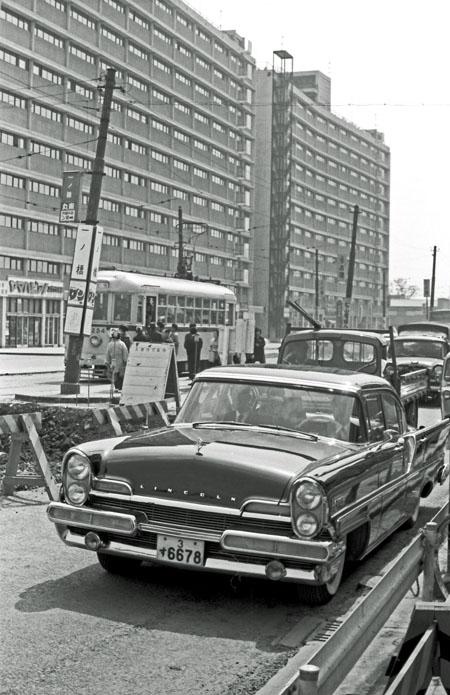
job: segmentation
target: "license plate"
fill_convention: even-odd
[[[183,538],[158,534],[157,537],[157,559],[178,564],[193,566],[203,566],[204,562],[204,541]]]

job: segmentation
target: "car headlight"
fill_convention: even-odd
[[[70,483],[66,489],[66,494],[67,500],[71,503],[75,505],[79,505],[83,504],[86,500],[88,496],[88,490],[82,485],[78,483]]]
[[[307,513],[302,513],[295,519],[295,523],[296,529],[299,535],[303,536],[310,537],[314,536],[317,532],[319,528],[319,521],[313,514]]]
[[[436,376],[441,377],[442,373],[443,370],[442,365],[436,365],[433,369],[433,371]]]
[[[442,397],[446,400],[450,399],[450,391],[446,390],[442,392]]]
[[[75,454],[71,456],[67,463],[67,472],[70,477],[76,480],[83,480],[89,476],[91,469],[89,460],[83,455],[79,454]]]
[[[91,335],[89,340],[91,345],[94,347],[99,347],[102,343],[102,338],[98,335]]]
[[[322,494],[320,489],[312,482],[304,482],[300,484],[295,492],[295,499],[298,505],[304,509],[308,509],[309,510],[317,508],[320,504],[322,500]]]

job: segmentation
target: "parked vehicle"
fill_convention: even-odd
[[[443,370],[441,384],[441,390],[440,394],[441,398],[441,412],[443,418],[450,418],[450,352],[444,360],[443,366]]]
[[[398,326],[398,337],[394,339],[396,357],[398,368],[403,371],[423,368],[427,369],[429,377],[427,395],[428,399],[439,399],[440,395],[443,364],[444,358],[450,349],[449,326],[432,322],[417,322]]]
[[[316,328],[318,329],[304,329],[289,334],[282,340],[277,363],[296,366],[303,365],[314,365],[321,366],[331,371],[337,368],[375,375],[386,378],[392,385],[398,385],[398,392],[407,412],[408,423],[417,427],[418,403],[426,395],[428,388],[428,372],[424,369],[416,369],[409,374],[407,368],[394,368],[388,357],[389,340],[382,333],[360,330]]]
[[[384,379],[367,374],[274,366],[251,365],[212,368],[199,373],[174,423],[166,427],[72,447],[63,458],[60,502],[50,502],[47,513],[66,545],[95,551],[102,568],[113,573],[134,573],[144,560],[199,571],[221,572],[297,583],[302,601],[319,604],[329,601],[338,590],[346,560],[359,560],[401,526],[416,523],[421,499],[449,474],[444,461],[444,445],[450,429],[449,419],[418,430],[407,425],[405,410],[395,390]]]

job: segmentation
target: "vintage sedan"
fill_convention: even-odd
[[[448,419],[417,431],[408,426],[401,400],[388,382],[380,377],[351,372],[255,365],[212,368],[198,374],[174,424],[154,430],[88,443],[69,449],[62,463],[61,501],[49,503],[48,514],[65,544],[94,551],[102,567],[112,573],[132,573],[144,561],[201,571],[220,572],[297,583],[302,601],[321,604],[331,599],[339,587],[345,562],[360,559],[401,526],[416,523],[420,501],[447,473],[443,449],[450,427]]]

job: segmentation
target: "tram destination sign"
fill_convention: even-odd
[[[94,306],[97,289],[97,278],[103,235],[103,227],[82,224],[78,226],[75,250],[69,287],[65,327],[65,333],[75,335],[89,335],[91,330]]]

